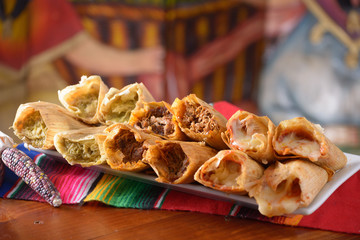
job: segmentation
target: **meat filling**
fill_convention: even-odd
[[[175,130],[174,131],[174,126],[171,120],[173,115],[171,113],[166,107],[157,107],[159,108],[151,109],[149,112],[147,116],[140,120],[136,125],[143,129],[148,129],[155,133],[163,136],[167,136],[172,134]]]
[[[172,182],[181,177],[184,173],[189,163],[188,159],[184,152],[179,144],[173,143],[167,143],[161,147],[161,160],[168,169],[168,174],[167,179],[171,182]]]
[[[185,104],[186,110],[185,112],[182,120],[184,125],[192,131],[199,133],[200,133],[217,130],[219,129],[219,127],[216,123],[214,116],[208,109],[200,105],[192,105],[187,102]]]
[[[143,154],[144,150],[143,143],[136,140],[134,135],[131,131],[123,130],[119,132],[119,133],[116,137],[115,143],[116,142],[115,148],[120,150],[124,155],[125,156],[123,160],[124,163],[131,162],[136,162],[141,161]]]

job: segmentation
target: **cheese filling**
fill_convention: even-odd
[[[275,191],[266,184],[262,185],[261,190],[258,195],[254,196],[259,206],[259,211],[264,215],[269,217],[292,213],[300,207],[302,203],[301,198],[301,191],[297,177],[293,179],[290,178],[280,183]]]
[[[247,151],[252,151],[256,152],[263,147],[266,141],[266,129],[264,134],[264,129],[254,122],[252,118],[250,119],[246,118],[240,121],[237,120],[232,122],[231,127],[231,132],[232,136],[231,145],[236,147],[238,150]]]
[[[277,151],[283,151],[283,155],[293,154],[294,155],[305,156],[309,158],[311,160],[315,161],[319,158],[321,154],[320,151],[320,147],[319,143],[304,136],[301,136],[295,132],[292,132],[289,134],[284,135],[282,139],[278,141],[275,141],[275,147]]]
[[[209,179],[213,184],[228,187],[234,187],[238,185],[237,182],[237,178],[240,176],[241,172],[241,165],[233,161],[226,160],[222,161],[221,161],[217,168],[209,172],[209,176],[208,177]]]

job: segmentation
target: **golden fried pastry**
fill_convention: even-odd
[[[68,86],[63,89],[58,91],[58,96],[61,103],[67,110],[80,119],[86,123],[91,124],[95,124],[99,123],[98,113],[100,105],[109,89],[102,80],[100,76],[95,75],[90,77],[82,76],[79,84],[73,85]]]
[[[171,107],[182,131],[191,139],[199,142],[203,141],[210,146],[219,150],[226,149],[227,147],[221,137],[221,133],[226,131],[226,127],[227,119],[221,114],[217,111],[209,104],[200,99],[193,94],[191,94],[181,99],[176,98]]]
[[[149,164],[158,176],[157,181],[159,182],[175,184],[186,183],[190,183],[194,181],[194,174],[204,162],[215,155],[217,151],[199,142],[190,142],[166,140],[161,140],[149,146],[143,161]]]
[[[90,127],[73,130],[66,131],[57,133],[54,138],[54,144],[56,149],[67,161],[71,165],[78,164],[84,167],[89,167],[95,165],[99,165],[105,163],[106,159],[105,154],[101,154],[101,150],[104,139],[106,136],[104,130],[106,127],[103,126],[99,127]]]
[[[280,159],[299,158],[307,159],[320,166],[336,171],[344,167],[347,163],[347,159],[344,153],[325,136],[322,128],[318,125],[312,123],[303,117],[299,117],[288,120],[285,120],[279,123],[279,124],[275,131],[273,142],[273,146],[278,158]]]
[[[117,170],[138,172],[143,170],[149,168],[149,165],[143,162],[144,155],[147,150],[147,146],[146,142],[150,143],[154,143],[156,140],[160,140],[160,138],[150,134],[141,131],[133,127],[128,124],[117,123],[112,125],[104,130],[108,134],[103,144],[104,151],[106,156],[106,160],[108,164],[113,169]]]
[[[227,124],[227,128],[226,132],[222,135],[225,142],[231,149],[240,150],[248,154],[252,158],[261,163],[266,164],[276,161],[275,160],[274,152],[272,144],[272,140],[275,130],[275,126],[269,118],[265,116],[257,116],[249,112],[239,110],[228,120]]]
[[[306,160],[292,160],[282,163],[277,161],[266,169],[262,178],[253,183],[246,186],[250,197],[254,197],[259,206],[258,208],[261,214],[269,217],[290,214],[299,208],[308,206],[321,190],[328,180],[328,174],[326,170]]]
[[[116,123],[127,123],[130,117],[132,111],[136,108],[142,108],[145,101],[146,102],[151,102],[155,101],[153,97],[143,83],[135,83],[126,86],[120,90],[112,87],[106,94],[104,99],[101,104],[99,111],[99,118],[100,122],[106,125],[110,125]]]
[[[205,186],[219,191],[238,194],[246,195],[245,185],[258,179],[263,175],[264,169],[261,164],[252,159],[244,152],[236,150],[223,150],[218,152],[215,156],[206,161],[198,170],[195,174],[195,180]]]
[[[84,128],[89,127],[86,124],[76,119],[64,108],[58,105],[51,103],[38,101],[40,102],[32,102],[20,105],[17,111],[13,124],[14,134],[24,142],[36,148],[47,149],[54,149],[54,137],[56,133],[68,130]]]
[[[159,102],[145,102],[143,107],[133,110],[128,123],[136,128],[144,130],[148,133],[156,135],[167,139],[178,140],[186,140],[187,136],[183,133],[179,127],[175,117],[174,117],[172,112],[171,107],[168,103],[163,101]]]

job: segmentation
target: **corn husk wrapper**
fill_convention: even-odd
[[[226,126],[227,120],[222,114],[217,111],[209,104],[200,99],[194,94],[191,94],[181,99],[176,98],[171,107],[182,131],[191,139],[199,142],[203,141],[210,146],[219,150],[226,149],[228,148],[222,139],[221,134],[226,131]]]
[[[318,165],[331,170],[336,171],[344,167],[347,163],[347,159],[344,153],[324,135],[323,129],[319,126],[312,123],[303,117],[299,117],[280,122],[275,131],[273,142],[273,146],[278,159],[299,158],[307,159]]]
[[[205,161],[214,156],[217,152],[216,150],[198,142],[189,142],[166,140],[161,140],[149,146],[143,161],[150,165],[157,175],[156,181],[165,183],[178,184],[189,183],[194,182],[194,174]]]
[[[138,172],[149,168],[149,165],[143,162],[144,155],[147,150],[148,145],[153,144],[157,140],[162,139],[155,136],[141,131],[129,125],[129,124],[118,123],[112,125],[105,129],[105,132],[108,133],[107,137],[103,144],[104,151],[106,156],[106,160],[108,164],[112,169],[125,171]]]
[[[71,130],[62,132],[56,134],[54,138],[54,144],[56,149],[67,161],[71,165],[79,164],[83,167],[88,167],[101,164],[106,163],[106,158],[105,154],[102,154],[102,144],[106,137],[106,135],[104,131],[106,127],[103,126],[99,127],[89,127],[75,130]]]
[[[239,110],[229,119],[226,126],[227,128],[226,132],[222,134],[223,139],[226,144],[232,149],[237,150],[241,150],[260,163],[267,164],[275,161],[275,155],[272,144],[272,140],[275,132],[275,126],[271,120],[266,116],[258,116],[252,113],[245,111]]]
[[[24,142],[36,148],[47,149],[54,149],[54,135],[60,132],[75,129],[85,128],[89,126],[76,119],[64,108],[58,105],[51,103],[38,101],[40,102],[32,102],[20,105],[17,111],[13,124],[14,134]]]
[[[268,217],[291,214],[299,208],[308,206],[321,190],[328,180],[328,174],[326,170],[308,161],[296,159],[284,162],[285,163],[276,162],[267,168],[264,172],[263,177],[256,182],[248,185],[246,188],[249,192],[249,196],[255,198],[259,206],[260,213]]]
[[[99,109],[102,102],[105,96],[109,89],[99,76],[93,75],[95,76],[82,76],[80,82],[77,84],[68,86],[63,89],[58,91],[58,97],[62,105],[70,112],[75,116],[80,119],[86,123],[91,124],[99,124]]]
[[[171,105],[163,101],[159,102],[145,102],[143,108],[138,108],[132,111],[130,118],[128,123],[136,128],[140,129],[148,133],[153,134],[160,137],[173,140],[184,140],[188,139],[186,135],[182,132],[175,117],[172,112]]]
[[[100,121],[102,124],[109,125],[117,123],[128,123],[131,114],[134,109],[143,107],[144,102],[154,102],[155,100],[143,83],[135,83],[126,86],[120,90],[115,88],[110,88],[103,101],[100,107],[99,113],[100,117]]]
[[[207,187],[224,192],[239,194],[243,195],[248,193],[245,189],[245,185],[257,180],[263,175],[264,169],[262,165],[249,157],[246,153],[236,150],[223,150],[218,152],[215,156],[206,161],[198,170],[195,174],[195,180],[201,184]]]

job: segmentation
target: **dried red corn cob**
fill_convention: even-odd
[[[62,203],[61,199],[60,194],[54,185],[40,167],[36,165],[34,161],[24,153],[18,149],[12,148],[5,148],[2,153],[2,160],[6,166],[10,168],[15,174],[23,179],[26,184],[27,184],[42,197],[50,204],[55,207],[59,207]]]

